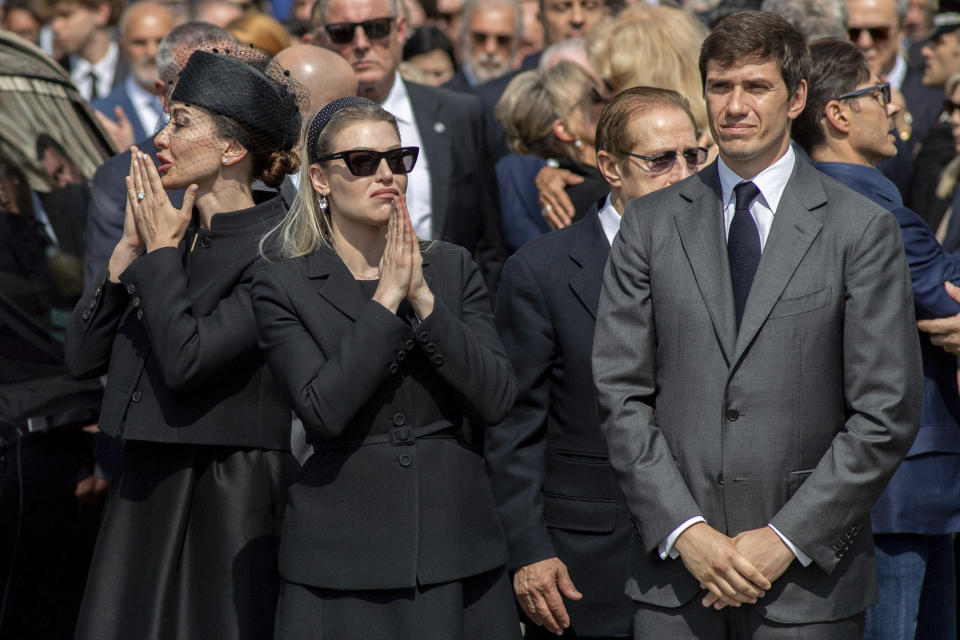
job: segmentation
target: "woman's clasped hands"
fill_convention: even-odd
[[[372,298],[394,313],[404,299],[408,300],[419,318],[423,321],[433,310],[435,297],[423,277],[423,260],[419,244],[414,232],[404,196],[400,195],[394,201],[387,227],[384,251],[379,264],[379,284]]]
[[[197,184],[190,185],[184,196],[183,205],[179,210],[172,205],[162,184],[160,176],[151,157],[134,146],[131,150],[130,174],[126,177],[127,203],[124,237],[136,238],[147,252],[164,247],[177,247],[182,239],[191,220],[191,214],[197,192]],[[126,229],[132,221],[136,229]]]

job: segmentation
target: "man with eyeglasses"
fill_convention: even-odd
[[[512,64],[522,38],[522,14],[517,0],[472,0],[465,6],[463,28],[459,37],[461,67],[444,87],[458,91],[471,91],[473,87],[507,74],[512,70]]]
[[[699,63],[711,132],[719,147],[719,160],[686,179],[628,204],[606,268],[593,343],[593,371],[608,454],[639,535],[626,592],[637,602],[633,637],[710,640],[798,638],[846,640],[862,636],[865,610],[875,600],[875,570],[868,512],[911,445],[920,418],[921,368],[910,283],[900,235],[891,213],[801,161],[790,145],[792,124],[805,108],[810,61],[806,40],[793,26],[769,12],[746,11],[723,18],[703,42]]]
[[[517,375],[519,400],[504,422],[487,429],[485,453],[507,537],[515,594],[529,621],[526,638],[547,638],[567,630],[565,637],[588,638],[632,637],[632,604],[624,593],[633,529],[602,440],[589,358],[605,263],[627,202],[688,177],[706,161],[706,151],[698,147],[695,123],[687,100],[674,91],[638,86],[620,93],[606,106],[598,121],[596,140],[598,166],[611,190],[579,222],[525,244],[505,263],[496,312],[496,323]]]
[[[923,406],[917,439],[871,512],[878,572],[878,602],[866,611],[866,637],[872,640],[895,640],[906,637],[956,639],[955,577],[952,536],[960,530],[960,397],[957,390],[955,358],[932,345],[928,335],[920,334],[924,376]],[[889,103],[889,90],[850,45],[841,41],[821,41],[811,45],[812,66],[806,110],[794,125],[794,138],[807,150],[817,168],[891,211],[899,222],[913,286],[914,301],[919,317],[954,316],[960,309],[943,288],[944,281],[960,282],[960,256],[944,252],[930,230],[916,214],[903,206],[896,188],[873,167],[895,152],[891,130],[895,106]]]
[[[424,239],[442,239],[468,248],[479,266],[489,289],[495,290],[506,252],[496,194],[496,181],[484,134],[484,120],[480,101],[473,96],[405,81],[398,72],[407,31],[406,21],[395,0],[317,0],[312,11],[312,41],[338,53],[352,65],[359,83],[358,94],[375,101],[396,117],[403,145],[421,147],[420,157],[408,179],[407,204],[417,237]]]

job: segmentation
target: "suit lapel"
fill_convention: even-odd
[[[318,287],[318,293],[331,304],[351,319],[356,320],[362,308],[369,300],[342,261],[331,249],[325,249],[308,256],[308,275],[310,279],[320,280]]]
[[[581,222],[577,223],[572,242],[569,256],[580,268],[570,279],[570,286],[575,295],[595,321],[602,285],[604,268],[610,252],[610,247],[600,222],[596,203]]]
[[[725,249],[722,206],[719,179],[715,162],[699,173],[697,178],[687,181],[679,194],[690,203],[675,219],[683,249],[693,270],[699,291],[709,314],[725,357],[729,363],[734,350],[737,334],[728,257]]]
[[[452,154],[450,125],[442,115],[443,104],[430,89],[407,81],[406,87],[413,110],[417,128],[423,145],[422,153],[425,153],[429,163],[431,184],[432,226],[434,238],[442,238],[446,221],[446,214],[449,198],[449,185],[452,173]]]
[[[798,158],[792,175],[783,192],[757,271],[746,305],[735,349],[733,364],[738,362],[760,329],[822,227],[822,223],[811,211],[825,204],[827,199],[815,169],[807,163]]]

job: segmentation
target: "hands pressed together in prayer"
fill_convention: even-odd
[[[192,185],[187,189],[181,209],[177,209],[170,202],[152,158],[134,146],[131,150],[130,174],[125,178],[127,191],[124,227],[121,239],[110,258],[108,269],[111,282],[119,282],[119,274],[137,258],[144,253],[163,247],[178,246],[184,235],[191,219],[191,214],[197,193],[197,185]]]
[[[419,318],[423,320],[432,313],[434,306],[434,295],[424,279],[422,270],[423,260],[418,241],[414,233],[404,195],[399,195],[394,201],[387,227],[386,243],[379,267],[379,283],[372,299],[395,313],[403,300],[408,300]]]

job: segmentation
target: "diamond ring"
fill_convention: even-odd
[[[145,193],[141,193],[143,192],[137,194],[137,200],[140,201],[144,200],[145,198]]]

